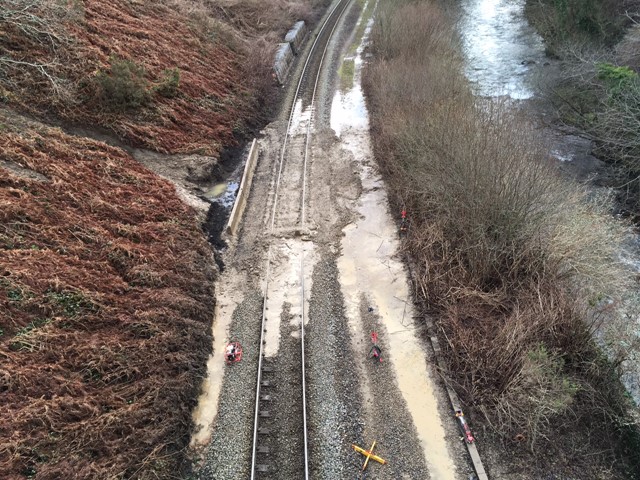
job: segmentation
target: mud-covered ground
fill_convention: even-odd
[[[287,193],[276,210],[289,220],[277,223],[271,235],[273,194],[284,131],[284,119],[269,125],[259,137],[260,155],[247,208],[238,237],[228,239],[229,246],[224,254],[225,270],[218,283],[218,308],[214,326],[214,350],[201,404],[194,417],[202,430],[192,438],[195,454],[194,469],[201,480],[248,473],[251,449],[250,436],[255,388],[257,337],[262,319],[256,307],[246,309],[247,302],[263,289],[270,254],[269,283],[265,307],[265,361],[276,370],[265,375],[276,379],[269,411],[277,417],[301,415],[291,389],[300,389],[299,369],[290,369],[300,347],[299,325],[304,312],[306,327],[308,417],[312,478],[351,479],[359,475],[362,458],[351,449],[352,443],[368,447],[376,439],[376,452],[388,461],[387,465],[370,464],[367,471],[375,478],[466,478],[471,470],[428,345],[422,341],[405,270],[397,254],[399,243],[394,217],[388,209],[384,186],[377,174],[370,147],[364,101],[357,80],[353,90],[336,96],[337,72],[359,17],[355,6],[330,46],[328,65],[322,75],[308,169],[304,225],[300,225],[298,196]],[[279,432],[284,441],[258,460],[278,469],[272,478],[300,478],[300,438],[288,431]],[[225,369],[221,379],[222,350],[227,340],[240,340],[248,354],[241,363]],[[294,136],[288,139],[293,151],[301,149],[296,139],[306,130],[310,106],[298,105],[294,119]],[[291,166],[295,160],[288,156],[282,172],[284,185],[298,185],[300,172]],[[383,363],[375,363],[368,356],[372,332],[376,330],[383,353]],[[298,292],[304,280],[306,294],[304,306]],[[278,421],[269,428],[278,432]]]

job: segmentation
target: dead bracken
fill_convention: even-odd
[[[133,160],[124,150],[24,119],[17,112],[96,134],[116,134],[125,145],[163,152],[218,156],[268,113],[275,88],[269,72],[272,47],[294,20],[312,18],[312,7],[321,8],[323,2],[272,0],[268,10],[262,2],[240,2],[223,8],[210,2],[164,0],[157,2],[100,1],[68,2],[5,0],[0,11],[0,168],[0,465],[3,478],[155,478],[175,475],[182,465],[192,426],[191,415],[212,343],[210,331],[214,301],[213,282],[217,272],[212,252],[191,209],[180,201],[172,184],[164,181]],[[111,105],[114,93],[120,95],[119,105]]]
[[[37,123],[24,123],[19,130],[6,133],[0,142],[4,157],[51,180],[47,182],[24,178],[5,170],[0,181],[0,246],[3,255],[0,270],[1,335],[0,339],[2,408],[0,469],[10,477],[65,478],[71,470],[80,478],[129,477],[149,466],[158,471],[176,466],[179,452],[187,445],[190,426],[190,412],[211,346],[210,325],[216,271],[211,252],[189,208],[179,201],[171,184],[156,177],[121,150],[92,140],[75,138]],[[1,112],[0,121],[7,121],[6,113]]]

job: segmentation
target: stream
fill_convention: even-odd
[[[545,56],[543,40],[528,22],[524,14],[525,0],[460,0],[461,15],[458,24],[458,32],[461,38],[466,62],[465,73],[472,84],[475,94],[482,97],[507,97],[518,107],[544,123],[545,112],[534,101],[543,99],[545,79],[559,68],[558,62],[550,60]],[[623,365],[623,382],[637,404],[640,404],[640,353],[636,346],[640,340],[640,294],[634,292],[612,307],[611,313],[618,321],[607,322],[598,334],[598,340],[609,352],[622,349],[627,351],[628,359]],[[603,162],[592,156],[590,142],[578,135],[569,134],[551,126],[544,128],[544,134],[550,145],[550,154],[558,160],[561,171],[581,182],[588,181],[598,171],[606,168]],[[640,272],[640,236],[635,235],[629,239],[621,250],[619,260],[627,266],[630,278],[636,277]],[[609,334],[615,334],[616,345],[607,349]],[[625,325],[627,332],[621,332],[619,325]],[[590,184],[590,188],[604,188]],[[611,323],[617,326],[607,329]]]

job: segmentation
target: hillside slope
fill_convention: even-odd
[[[215,300],[213,284],[217,273],[212,251],[191,208],[181,202],[173,185],[139,164],[124,149],[68,133],[98,129],[118,137],[123,144],[168,153],[192,153],[214,157],[243,139],[246,131],[264,123],[277,98],[270,67],[274,45],[295,19],[311,20],[328,1],[295,2],[283,0],[257,1],[118,0],[110,1],[0,0],[0,289],[0,477],[13,479],[174,478],[181,469],[192,425],[191,415],[212,343],[210,328]]]
[[[178,200],[172,185],[144,169],[123,151],[97,142],[73,137],[33,121],[9,126],[5,110],[0,115],[4,131],[0,144],[4,166],[0,183],[0,247],[3,251],[0,266],[0,355],[3,359],[0,372],[2,396],[0,434],[1,469],[8,478],[68,478],[71,471],[75,478],[129,478],[148,461],[148,468],[158,469],[158,459],[178,453],[188,442],[189,417],[211,343],[209,324],[214,303],[213,286],[215,268],[211,252],[188,208]]]
[[[260,116],[265,93],[272,92],[271,62],[276,41],[294,20],[310,16],[312,2],[269,1],[270,9],[256,1],[209,2],[166,0],[157,2],[128,0],[71,2],[16,0],[4,0],[0,21],[0,93],[6,103],[33,114],[54,114],[58,119],[78,124],[90,123],[108,128],[132,144],[167,152],[195,152],[215,154],[233,141],[234,134],[241,133],[247,123]]]

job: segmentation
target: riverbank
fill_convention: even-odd
[[[601,302],[601,309],[597,312],[602,318],[595,333],[599,344],[606,352],[613,364],[619,365],[619,375],[636,406],[640,405],[640,300],[635,292],[640,268],[640,237],[633,197],[633,188],[627,191],[619,186],[628,184],[629,175],[619,165],[599,156],[592,134],[575,124],[569,124],[558,106],[562,102],[557,93],[566,87],[567,68],[571,70],[571,61],[568,67],[562,60],[550,58],[541,63],[529,66],[529,77],[535,93],[530,99],[518,102],[516,107],[529,117],[539,126],[539,132],[556,167],[565,178],[578,182],[594,197],[607,198],[607,213],[614,218],[621,220],[627,225],[627,232],[614,260],[625,266],[621,274],[625,276],[631,287],[624,295]],[[537,49],[540,45],[532,44]]]
[[[424,2],[418,5],[402,4],[390,9],[385,3],[373,37],[374,60],[367,71],[366,86],[371,111],[375,153],[397,210],[406,209],[411,225],[403,246],[420,268],[416,289],[422,293],[426,311],[435,317],[456,388],[479,428],[502,440],[518,479],[552,476],[580,478],[629,478],[635,468],[628,436],[621,441],[629,407],[614,367],[601,354],[592,336],[594,324],[583,321],[602,295],[614,297],[626,287],[620,264],[614,260],[626,229],[608,216],[606,203],[587,202],[588,192],[559,176],[535,124],[505,98],[475,98],[463,73],[466,65],[450,20],[434,2]]]
[[[640,119],[640,76],[640,25],[637,21],[640,16],[640,1],[601,0],[554,2],[545,1],[525,1],[524,14],[543,39],[545,51],[554,57],[562,66],[562,77],[549,86],[544,96],[552,104],[557,123],[577,129],[583,137],[590,139],[590,148],[598,158],[607,163],[607,179],[602,183],[614,190],[620,212],[638,224],[640,201],[640,130],[638,126]]]
[[[545,55],[547,36],[543,38],[528,22],[531,6],[523,0],[514,2],[462,1],[458,31],[461,38],[465,60],[465,74],[477,96],[507,99],[511,107],[518,110],[536,126],[537,135],[553,165],[565,178],[579,182],[593,196],[610,198],[609,214],[616,218],[635,216],[633,204],[634,187],[628,184],[629,176],[620,165],[606,158],[598,158],[597,140],[592,129],[581,129],[581,122],[570,122],[567,111],[574,115],[578,108],[572,108],[567,100],[576,94],[570,92],[584,88],[595,93],[593,84],[583,86],[583,77],[575,77],[576,72],[595,71],[595,60],[604,60],[606,55],[636,65],[630,52],[637,41],[636,27],[630,29],[608,54],[603,53],[597,58],[585,44],[580,47],[586,54],[580,59],[586,64],[581,67],[577,65],[576,50],[566,48],[571,40],[565,39],[565,52],[571,58],[565,59]],[[619,365],[625,386],[637,404],[640,404],[639,374],[640,370],[640,317],[638,300],[632,290],[628,295],[603,303],[606,308],[598,313],[608,320],[600,322],[596,336],[613,363]],[[628,234],[614,260],[625,264],[625,271],[620,272],[633,284],[640,269],[640,256],[637,228],[630,224]],[[590,110],[585,110],[583,116],[588,117]],[[620,189],[619,185],[626,185],[629,189]]]

